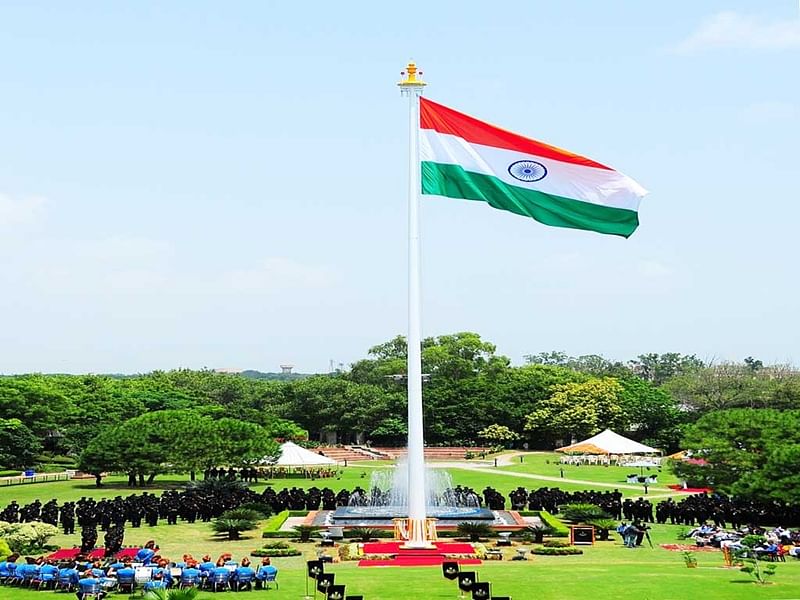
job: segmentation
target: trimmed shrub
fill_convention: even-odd
[[[277,549],[264,548],[250,552],[251,556],[260,557],[283,557],[298,556],[302,555],[301,551],[295,548],[289,548]]]
[[[553,537],[569,537],[569,528],[560,520],[545,510],[541,510],[538,515],[544,524],[551,528]]]
[[[561,507],[561,513],[566,520],[576,523],[586,522],[592,520],[609,518],[609,516],[603,509],[596,505],[588,503],[575,503],[565,505]]]
[[[531,554],[556,556],[565,555],[578,555],[583,554],[583,550],[573,546],[569,546],[565,547],[537,547],[531,550]]]
[[[283,537],[285,536],[268,536],[267,533],[285,533],[280,531],[281,528],[290,515],[290,511],[285,510],[276,514],[267,520],[266,524],[263,530],[263,537]],[[287,537],[293,537],[293,532],[285,532],[291,534]]]
[[[569,547],[570,545],[569,541],[559,540],[554,539],[552,540],[547,540],[543,542],[543,546],[549,548],[560,548]]]

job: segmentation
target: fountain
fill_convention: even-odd
[[[408,517],[408,465],[404,461],[397,464],[394,468],[378,470],[372,474],[369,489],[362,493],[356,492],[351,495],[348,506],[338,508],[330,517],[330,525],[359,526],[388,525],[395,518]],[[467,521],[496,522],[496,516],[492,511],[481,507],[478,496],[474,493],[464,491],[459,487],[454,487],[449,473],[445,470],[427,466],[425,474],[426,512],[428,517],[455,523]]]

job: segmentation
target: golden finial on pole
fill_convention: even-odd
[[[410,61],[407,66],[405,71],[400,73],[406,77],[396,84],[402,88],[417,87],[422,87],[428,84],[417,78],[417,75],[422,76],[422,72],[418,70],[418,69],[414,61]]]

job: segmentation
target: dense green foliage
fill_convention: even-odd
[[[86,472],[97,474],[110,471],[128,473],[130,484],[150,482],[160,473],[172,471],[195,472],[221,464],[240,466],[259,461],[278,452],[278,446],[265,429],[257,424],[228,418],[212,418],[189,410],[165,410],[144,414],[107,428],[90,442],[80,456],[79,467]]]
[[[212,464],[243,464],[275,451],[273,440],[310,438],[331,443],[403,444],[406,436],[406,340],[400,336],[369,349],[368,356],[344,372],[306,377],[259,378],[206,371],[179,370],[134,376],[44,375],[0,376],[0,466],[15,468],[80,458],[82,467],[90,472],[123,470],[133,481],[145,482],[157,474],[173,470],[199,471]],[[423,340],[425,439],[430,445],[462,445],[485,444],[547,449],[609,428],[670,452],[686,444],[695,451],[708,450],[714,468],[691,475],[737,493],[751,494],[764,487],[753,472],[733,485],[734,476],[753,462],[776,476],[767,493],[770,498],[787,498],[799,490],[791,472],[800,452],[792,435],[765,442],[768,453],[744,453],[743,465],[722,452],[740,432],[717,413],[732,408],[779,411],[800,410],[800,373],[786,366],[766,366],[750,356],[742,363],[706,364],[693,355],[648,353],[624,363],[594,355],[571,357],[559,351],[532,355],[518,368],[476,333],[462,332]],[[696,433],[709,427],[720,435],[710,445]],[[766,413],[753,417],[754,422],[781,420]],[[255,438],[269,440],[265,447]]]
[[[676,465],[676,471],[691,482],[741,496],[792,502],[797,502],[800,479],[797,467],[800,462],[800,410],[779,411],[772,409],[733,409],[711,412],[705,415],[687,429],[685,443],[694,456],[703,458],[708,464],[694,464],[680,463]]]

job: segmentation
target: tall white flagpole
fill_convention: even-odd
[[[402,94],[409,98],[409,185],[408,190],[409,216],[408,315],[408,334],[407,338],[408,352],[407,378],[408,390],[408,441],[407,445],[408,479],[408,504],[407,540],[405,548],[424,548],[432,546],[427,534],[426,519],[425,462],[424,455],[421,355],[421,308],[419,211],[420,199],[419,125],[419,99],[426,84],[417,77],[418,70],[414,62],[409,62],[405,71],[406,78],[398,84]]]

